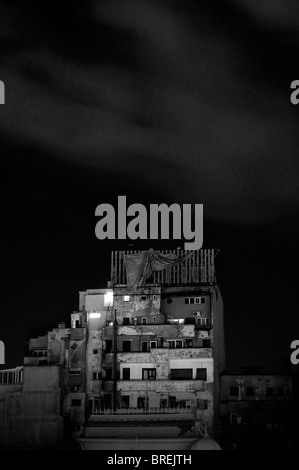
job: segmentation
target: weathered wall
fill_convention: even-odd
[[[6,393],[0,397],[0,442],[2,447],[14,449],[21,448],[29,448],[52,447],[60,442],[63,436],[63,419],[60,415],[61,410],[60,407],[61,400],[60,385],[60,368],[56,366],[24,367],[24,384],[23,391]]]
[[[221,401],[272,401],[274,400],[278,402],[280,401],[291,400],[292,396],[292,384],[291,377],[278,375],[221,375],[221,392],[220,397]],[[238,396],[230,396],[230,387],[237,386],[239,391]],[[246,396],[246,387],[254,387],[254,396]],[[273,388],[274,392],[273,396],[267,396],[267,388]],[[284,395],[279,396],[277,392],[278,387],[284,389]]]
[[[138,288],[137,292],[131,293],[122,288],[116,288],[114,291],[114,308],[117,312],[117,316],[121,321],[123,317],[127,317],[131,319],[141,317],[156,317],[156,322],[164,321],[161,315],[161,287]],[[130,295],[130,300],[125,302],[124,297]],[[146,296],[145,300],[140,296]]]
[[[162,305],[162,310],[168,318],[182,318],[193,317],[193,312],[197,311],[201,312],[202,317],[206,318],[210,318],[210,297],[206,294],[204,295],[200,293],[196,292],[188,292],[183,293],[169,294],[164,294]],[[190,298],[199,298],[201,302],[196,304],[185,304],[185,298]]]

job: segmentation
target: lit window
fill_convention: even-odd
[[[113,304],[113,293],[111,290],[110,292],[106,292],[104,295],[104,305],[105,307],[110,306],[114,305]]]
[[[92,319],[96,319],[101,317],[101,313],[95,312],[91,312],[93,313],[89,313],[89,318]]]
[[[124,295],[123,300],[126,302],[130,301],[130,296],[128,295]]]

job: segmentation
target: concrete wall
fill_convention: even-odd
[[[63,435],[63,419],[61,414],[60,369],[58,366],[34,367],[24,367],[24,380],[23,391],[14,392],[6,390],[3,394],[0,393],[0,445],[4,448],[10,449],[27,448],[50,448],[61,442]]]
[[[280,401],[291,400],[292,396],[292,382],[291,377],[287,376],[273,375],[221,375],[221,392],[220,397],[221,401],[272,401],[274,400],[278,402]],[[238,396],[230,396],[230,387],[238,387]],[[247,396],[246,391],[246,387],[254,387],[254,396]],[[267,388],[273,388],[274,393],[273,396],[267,396]],[[282,388],[285,393],[281,396],[278,395],[277,388]]]
[[[143,317],[156,317],[156,322],[162,322],[163,318],[161,315],[161,288],[152,286],[153,287],[139,288],[137,292],[131,293],[123,288],[115,288],[114,293],[114,307],[117,311],[117,316],[121,324],[123,316],[131,319]],[[130,296],[130,300],[125,302],[125,296]],[[146,300],[143,300],[143,296],[145,296]]]

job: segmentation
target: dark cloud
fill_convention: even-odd
[[[5,256],[7,268],[7,321],[12,320],[15,310],[22,311],[22,303],[29,305],[36,291],[36,301],[31,307],[29,324],[22,316],[20,334],[34,334],[28,329],[35,325],[37,335],[77,307],[76,291],[105,283],[109,274],[107,251],[94,237],[94,211],[97,204],[115,199],[118,194],[126,194],[134,201],[204,203],[204,246],[220,246],[219,275],[225,296],[230,358],[236,361],[234,353],[248,337],[246,327],[236,327],[239,316],[246,316],[253,329],[260,316],[263,333],[280,340],[276,325],[285,306],[283,296],[274,297],[278,281],[295,289],[297,277],[292,274],[298,234],[298,109],[290,103],[290,82],[299,77],[295,58],[299,52],[297,33],[299,18],[298,8],[292,0],[212,1],[82,1],[42,3],[7,1],[0,6],[0,79],[6,83],[6,104],[0,108],[0,124],[3,169],[7,171],[2,184],[5,218]],[[286,353],[290,338],[285,330],[281,342]],[[43,327],[39,312],[47,296]],[[17,288],[19,295],[14,306],[9,300]],[[265,342],[255,349],[255,359],[259,358]],[[287,308],[292,309],[292,300],[288,295]],[[250,357],[250,344],[245,353]],[[289,325],[296,324],[293,316]]]
[[[217,5],[213,2],[196,9],[193,2],[187,2],[186,8],[170,6],[169,2],[99,2],[77,2],[57,18],[59,10],[55,1],[52,9],[33,11],[30,7],[14,8],[6,5],[6,20],[1,39],[10,43],[13,50],[3,54],[1,72],[7,86],[7,104],[0,116],[2,131],[12,139],[25,140],[37,148],[46,149],[62,159],[74,161],[109,172],[117,168],[123,174],[133,172],[147,183],[163,184],[170,199],[178,199],[177,190],[164,168],[172,166],[180,173],[184,200],[204,202],[209,216],[255,223],[270,217],[280,216],[285,202],[298,203],[297,181],[298,167],[296,152],[299,140],[296,130],[298,117],[289,100],[289,84],[296,76],[290,74],[286,79],[280,68],[280,56],[275,56],[277,73],[266,81],[260,55],[259,32],[270,25],[282,26],[291,34],[297,17],[296,7],[290,16],[282,1],[256,3],[232,2],[226,13],[230,21],[221,23]],[[265,55],[271,52],[271,43],[266,40],[262,46]],[[278,53],[286,48],[284,35]],[[154,165],[161,171],[160,177],[152,169]],[[236,17],[235,29],[230,27]],[[246,30],[246,42],[241,34]]]

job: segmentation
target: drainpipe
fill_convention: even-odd
[[[114,330],[114,359],[113,378],[113,410],[115,413],[116,409],[116,405],[117,399],[116,401],[117,395],[117,327],[118,325],[116,315],[116,310],[115,308],[114,315],[114,324],[113,322]]]

